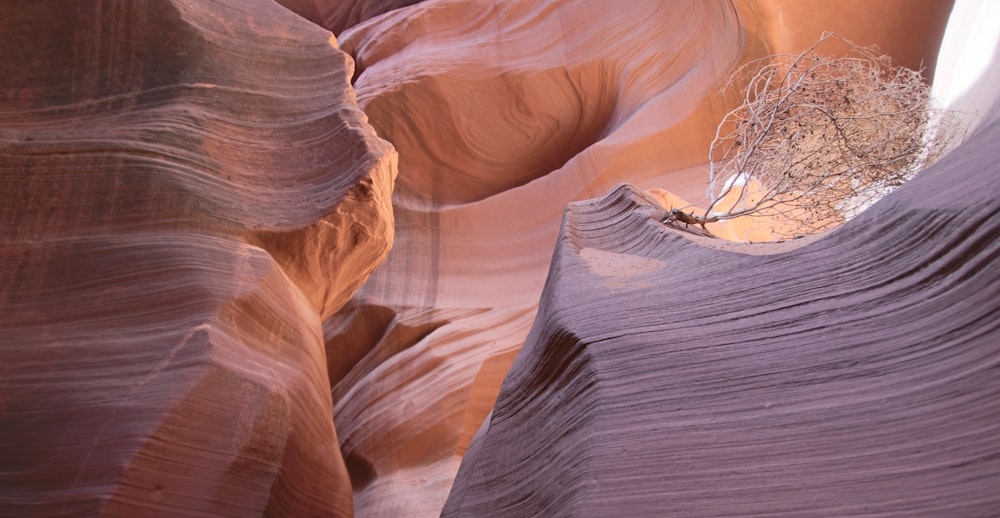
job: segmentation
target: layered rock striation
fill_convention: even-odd
[[[390,194],[396,170],[394,149],[377,137],[356,105],[349,82],[353,65],[329,33],[269,1],[132,1],[80,2],[48,0],[0,7],[0,194],[0,514],[7,516],[255,516],[351,516],[353,496],[333,425],[320,321],[340,308],[386,254],[393,237]]]
[[[717,120],[739,99],[715,95],[720,85],[742,61],[814,42],[823,30],[842,31],[862,45],[879,43],[909,67],[934,61],[949,2],[811,3],[824,14],[825,25],[799,24],[812,15],[791,2],[639,1],[613,5],[598,1],[425,1],[371,17],[338,33],[342,48],[356,58],[358,101],[378,132],[400,150],[400,174],[393,200],[397,221],[397,243],[386,261],[341,313],[324,322],[338,434],[354,483],[356,508],[367,516],[437,516],[469,441],[490,410],[504,372],[530,331],[566,203],[603,195],[623,181],[642,189],[662,187],[683,199],[696,201],[704,195],[704,163]],[[864,31],[852,30],[863,19]]]
[[[704,189],[704,162],[716,122],[738,99],[715,94],[735,65],[770,52],[796,52],[828,30],[881,47],[907,66],[933,65],[950,2],[931,0],[842,1],[812,0],[680,1],[412,0],[114,0],[91,3],[47,0],[0,9],[0,380],[0,515],[351,516],[424,516],[451,515],[684,514],[765,511],[980,511],[996,504],[984,490],[996,469],[986,436],[997,428],[991,399],[996,280],[994,232],[987,143],[998,131],[990,125],[958,154],[868,218],[818,240],[762,254],[707,248],[656,223],[663,210],[643,189],[666,188],[657,201],[698,200]]]
[[[765,245],[720,244],[682,234],[659,223],[664,211],[652,199],[623,185],[601,199],[571,204],[567,210],[534,327],[509,372],[492,413],[469,448],[442,516],[717,516],[721,515],[822,516],[988,515],[1000,506],[1000,444],[996,439],[1000,426],[1000,326],[1000,246],[997,242],[1000,181],[994,144],[1000,136],[1000,109],[994,107],[981,130],[942,161],[852,221],[830,233],[805,240]]]

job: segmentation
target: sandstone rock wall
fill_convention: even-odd
[[[400,174],[393,200],[397,217],[397,241],[387,260],[344,311],[325,322],[328,356],[334,376],[334,414],[348,466],[356,466],[355,505],[365,516],[437,515],[470,438],[490,409],[502,376],[531,327],[566,203],[601,196],[623,181],[642,189],[661,187],[694,202],[704,195],[704,161],[716,122],[737,100],[713,95],[739,61],[815,41],[824,29],[846,32],[861,44],[881,44],[910,66],[933,62],[949,2],[814,3],[826,25],[811,24],[812,11],[781,2],[627,2],[518,0],[509,2],[428,0],[374,17],[337,34],[343,48],[357,60],[357,99],[375,127],[400,152]]]
[[[330,34],[269,1],[132,1],[80,2],[48,0],[0,6],[0,380],[0,514],[7,516],[260,516],[351,516],[352,494],[332,421],[321,329],[322,318],[338,310],[388,251],[393,236],[390,200],[396,153],[369,128],[349,85],[353,65]]]
[[[868,219],[807,245],[762,256],[709,248],[664,231],[645,189],[667,188],[661,199],[699,199],[704,191],[704,157],[717,120],[738,100],[713,93],[739,62],[771,52],[795,52],[827,29],[884,49],[908,66],[932,65],[951,1],[821,1],[374,0],[44,1],[0,5],[0,379],[0,515],[351,516],[437,516],[449,498],[446,515],[601,515],[628,509],[655,514],[756,509],[795,514],[810,500],[847,513],[876,509],[980,510],[996,504],[984,489],[996,467],[986,438],[996,427],[990,367],[994,361],[996,268],[990,193],[997,189],[988,165],[995,126]],[[676,493],[671,509],[660,508],[664,492]],[[770,482],[793,488],[783,500]],[[746,306],[718,311],[738,296]]]
[[[942,161],[846,225],[818,238],[775,245],[724,245],[683,235],[658,223],[664,211],[644,195],[624,185],[601,199],[572,204],[567,212],[533,329],[509,373],[491,416],[469,448],[442,516],[709,516],[757,514],[771,516],[988,515],[1000,505],[1000,442],[1000,375],[1000,304],[1000,246],[997,242],[1000,179],[995,150],[1000,124],[994,120]]]

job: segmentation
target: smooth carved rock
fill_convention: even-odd
[[[293,11],[338,33],[360,63],[356,74],[330,35],[269,1],[106,1],[92,5],[50,0],[0,8],[0,78],[0,343],[0,509],[19,515],[168,513],[194,516],[350,514],[347,466],[359,515],[437,516],[470,440],[491,409],[504,372],[529,332],[566,202],[598,196],[622,180],[696,199],[703,190],[701,168],[715,121],[734,100],[710,95],[739,60],[813,41],[820,30],[836,29],[863,44],[878,43],[906,64],[932,63],[948,2],[669,2],[529,1],[369,1],[278,0]],[[342,313],[335,313],[383,256],[392,238],[389,196],[396,155],[370,132],[346,82],[353,77],[376,128],[403,148],[404,186],[394,198],[401,237],[389,261]],[[662,261],[594,246],[580,252],[611,291],[634,287]],[[343,461],[329,419],[328,382],[332,383]],[[821,9],[825,27],[803,24]],[[320,321],[328,355],[319,351]]]
[[[861,44],[879,43],[910,66],[933,62],[949,2],[815,3],[828,25],[801,27],[806,11],[774,2],[630,1],[610,5],[602,1],[426,1],[370,18],[338,34],[342,47],[356,58],[358,101],[379,133],[400,150],[400,177],[393,195],[397,225],[396,243],[389,257],[342,313],[324,321],[334,394],[336,426],[355,482],[355,504],[360,515],[387,516],[438,516],[469,440],[489,412],[503,373],[531,328],[565,206],[570,201],[597,197],[626,180],[640,189],[663,187],[684,199],[697,200],[704,194],[704,162],[716,122],[738,99],[713,95],[739,61],[815,40],[822,30],[846,31]],[[852,31],[863,18],[864,35]],[[335,8],[344,2],[317,2]]]
[[[1000,190],[995,144],[1000,137],[1000,110],[994,110],[994,121],[946,159],[847,225],[804,244],[738,245],[682,236],[657,222],[664,212],[652,199],[623,186],[602,199],[572,204],[566,215],[535,326],[508,375],[491,417],[467,453],[442,516],[572,516],[867,515],[985,515],[1000,507],[1000,443],[996,439],[1000,424],[1000,329],[996,324],[1000,283],[999,202],[993,194]]]
[[[393,236],[390,200],[396,153],[369,128],[349,85],[353,65],[329,34],[268,0],[96,2],[40,1],[0,7],[0,198],[0,515],[351,516],[350,485],[333,425],[321,329],[321,319],[339,309],[388,251]]]

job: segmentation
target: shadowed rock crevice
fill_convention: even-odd
[[[319,26],[331,31],[336,35],[360,23],[393,10],[416,4],[423,0],[366,0],[348,1],[312,0],[274,0]]]
[[[359,306],[349,303],[340,313],[324,322],[324,328],[331,386],[335,393],[340,393],[345,389],[336,387],[348,377],[355,378],[366,376],[379,364],[419,342],[431,333],[448,322],[448,317],[441,314],[436,315],[430,312],[417,312],[413,314],[400,314],[390,308],[374,306]],[[352,386],[352,382],[348,381],[344,386]]]
[[[350,478],[352,486],[355,491],[359,491],[364,489],[376,478],[377,474],[371,463],[359,455],[352,453],[345,454],[345,462]]]

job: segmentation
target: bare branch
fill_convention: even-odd
[[[776,233],[775,238],[823,230],[843,222],[942,156],[961,137],[956,117],[931,105],[928,88],[919,71],[893,66],[890,58],[871,48],[857,46],[831,33],[826,33],[814,44],[799,55],[775,55],[745,63],[724,85],[723,90],[743,88],[743,104],[729,111],[716,129],[709,153],[708,207],[703,212],[674,214],[671,220],[702,226],[720,220],[749,216],[773,218],[776,227],[788,230]],[[835,38],[850,49],[845,57],[831,58],[816,53],[822,42]]]

